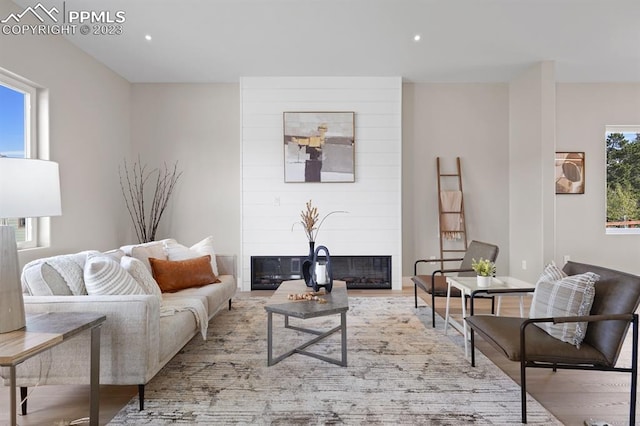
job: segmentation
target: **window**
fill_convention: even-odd
[[[0,157],[27,158],[37,158],[36,144],[37,140],[36,133],[36,110],[37,93],[35,88],[4,73],[0,72]],[[25,218],[9,218],[8,223],[16,228],[16,237],[19,248],[35,247],[37,243],[37,219]]]
[[[607,163],[606,174],[607,181],[606,220],[606,234],[640,234],[640,126],[606,126],[606,159]]]

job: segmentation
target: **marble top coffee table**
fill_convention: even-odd
[[[319,296],[324,302],[312,300],[289,300],[289,295],[302,294],[313,290],[306,286],[303,280],[283,281],[265,306],[268,316],[268,333],[267,337],[268,355],[268,366],[272,366],[295,353],[301,354],[312,357],[341,366],[347,366],[346,325],[346,313],[349,308],[346,282],[333,280],[332,293],[326,293],[321,289]],[[284,315],[284,328],[291,329],[316,335],[316,337],[276,357],[273,356],[273,313]],[[336,359],[304,350],[308,347],[337,332],[341,331],[341,360]],[[288,317],[307,319],[326,316],[340,314],[340,324],[327,331],[319,331],[290,325]]]

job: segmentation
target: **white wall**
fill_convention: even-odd
[[[439,257],[439,238],[436,157],[441,157],[442,172],[455,172],[455,157],[461,157],[462,176],[468,238],[498,244],[500,251],[497,261],[498,273],[507,273],[509,253],[508,212],[508,193],[509,189],[508,170],[508,84],[403,84],[403,276],[413,276],[413,262],[431,256]],[[455,263],[446,266],[454,267]]]
[[[178,169],[183,172],[159,226],[157,239],[172,237],[184,244],[190,245],[209,235],[215,237],[217,253],[240,255],[240,184],[239,159],[240,155],[239,88],[238,84],[133,84],[131,100],[132,154],[128,160],[139,158],[151,168],[161,166],[165,162],[171,166],[178,160]]]
[[[130,86],[128,82],[69,43],[61,36],[3,35],[0,39],[0,67],[30,80],[48,92],[50,120],[50,159],[59,163],[61,183],[62,215],[52,219],[52,246],[45,249],[21,250],[20,263],[45,256],[88,249],[108,249],[124,243],[127,237],[126,226],[127,217],[121,197],[117,172],[117,163],[130,150],[129,104]],[[6,0],[0,0],[0,17],[22,10],[14,4]]]
[[[509,84],[509,213],[509,245],[510,249],[509,270],[510,275],[532,282],[536,281],[546,262],[553,260],[554,236],[554,192],[553,173],[554,155],[555,83],[552,63],[543,62],[529,69]]]
[[[523,259],[534,258],[528,270],[534,271],[545,262],[551,249],[559,265],[568,254],[573,260],[596,263],[640,274],[640,244],[635,236],[606,236],[604,232],[605,204],[605,168],[604,127],[609,124],[640,124],[640,84],[573,84],[559,83],[550,89],[552,70],[542,64],[530,71],[535,75],[531,94],[521,100],[513,85],[503,84],[408,84],[390,98],[390,122],[375,120],[381,129],[368,134],[357,128],[357,184],[286,184],[282,183],[281,112],[308,106],[282,96],[275,104],[253,106],[266,108],[267,114],[256,114],[273,145],[262,152],[273,168],[257,174],[254,183],[265,182],[270,192],[246,194],[240,184],[241,163],[252,159],[240,155],[240,87],[236,85],[132,85],[59,36],[4,36],[0,38],[0,67],[33,81],[48,92],[50,103],[50,158],[60,163],[63,215],[52,219],[52,247],[19,252],[21,263],[44,256],[87,249],[107,249],[133,241],[130,221],[122,200],[117,169],[122,160],[140,154],[150,162],[178,159],[186,170],[160,229],[160,236],[173,235],[189,244],[211,233],[220,243],[219,251],[240,255],[248,275],[248,252],[242,257],[240,231],[243,225],[261,227],[260,238],[247,241],[257,254],[271,252],[270,243],[290,254],[306,253],[306,242],[301,230],[289,231],[305,201],[312,197],[322,212],[345,208],[346,201],[355,203],[356,215],[330,217],[321,234],[321,241],[341,251],[348,251],[336,236],[354,228],[370,230],[382,222],[392,234],[402,222],[402,250],[391,244],[373,254],[394,254],[394,275],[400,271],[399,259],[402,254],[402,275],[411,276],[414,259],[438,254],[435,183],[435,157],[462,158],[469,237],[498,243],[501,249],[497,269],[508,270],[510,252],[515,275]],[[542,155],[549,156],[549,127],[555,115],[556,150],[586,152],[586,194],[555,196],[555,227],[549,224],[549,208],[538,209],[537,201],[551,204],[542,192],[553,173],[546,173]],[[388,175],[388,192],[371,207],[370,186],[391,164],[393,171],[402,168],[402,197],[397,190],[395,171]],[[548,107],[529,111],[540,122],[527,124],[509,139],[509,125],[516,126],[514,104],[531,102]],[[371,104],[348,95],[337,107],[354,110]],[[0,17],[22,10],[9,0],[0,0]],[[304,96],[314,102],[311,109],[336,107],[333,100]],[[374,248],[370,232],[357,232],[362,242]],[[391,218],[380,221],[372,214],[375,210],[388,212]],[[247,199],[242,216],[251,219],[241,225],[240,206]],[[358,189],[343,195],[342,186]],[[533,195],[524,190],[534,181]],[[280,207],[273,206],[274,198],[280,197]],[[555,229],[551,244],[548,227]],[[531,156],[519,150],[535,149]],[[509,207],[512,220],[510,246]],[[531,164],[532,158],[540,158],[540,164]],[[332,91],[317,90],[323,97]],[[400,133],[403,147],[400,162]],[[549,109],[550,97],[556,101]],[[358,117],[356,127],[363,127]]]
[[[556,263],[562,264],[563,255],[568,255],[575,261],[597,264],[634,273],[640,275],[640,239],[638,235],[605,235],[606,207],[606,166],[605,125],[640,124],[640,83],[622,84],[597,83],[593,84],[576,84],[558,83],[557,88],[557,151],[585,151],[585,171],[586,175],[584,195],[556,195],[557,236],[556,241]]]
[[[298,227],[292,232],[292,225],[297,221],[306,201],[312,199],[321,216],[335,210],[347,210],[348,214],[332,215],[323,225],[316,244],[326,245],[333,255],[392,255],[392,286],[397,289],[401,288],[401,202],[401,116],[402,100],[401,79],[397,77],[310,77],[306,78],[288,77],[277,78],[247,77],[241,80],[242,134],[242,287],[246,290],[250,289],[250,257],[254,255],[305,255],[308,251],[308,244],[302,228]],[[355,111],[355,183],[284,183],[283,134],[283,115],[284,111]]]

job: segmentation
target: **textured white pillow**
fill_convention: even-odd
[[[530,318],[539,318],[589,315],[595,293],[595,282],[599,279],[599,275],[589,272],[577,275],[568,276],[554,265],[548,265],[541,275],[536,285],[530,311]],[[534,324],[544,330],[550,335],[558,339],[579,347],[586,333],[588,322],[571,322],[555,324],[548,322]]]
[[[167,260],[163,244],[166,241],[176,241],[167,239],[169,240],[154,241],[135,245],[130,245],[121,247],[125,254],[138,259],[142,261],[146,268],[151,272],[151,267],[148,258],[152,257]]]
[[[165,241],[164,244],[164,252],[167,259],[165,260],[173,260],[171,261],[180,260],[185,260],[190,259],[194,257],[200,257],[196,253],[192,251],[187,247],[174,241]]]
[[[89,295],[112,295],[135,294],[146,294],[142,288],[125,269],[123,269],[115,259],[109,256],[99,255],[89,255],[86,262],[84,270],[84,278],[85,286]]]
[[[219,276],[215,253],[213,246],[213,236],[209,236],[189,248],[183,245],[178,243],[174,240],[166,240],[164,243],[164,247],[167,258],[172,261],[179,260],[186,260],[207,255],[211,255],[211,264],[214,275]]]
[[[155,296],[161,301],[162,299],[162,295],[161,290],[151,273],[148,271],[143,262],[138,259],[128,256],[123,256],[120,260],[120,265],[129,273],[145,292],[147,294]]]
[[[77,254],[54,256],[46,259],[46,263],[50,266],[57,272],[59,277],[65,282],[73,295],[83,295],[87,294],[83,277],[83,269],[86,258],[86,254],[79,253]]]
[[[114,249],[102,253],[105,255],[112,257],[117,261],[120,261],[123,256],[125,256],[125,254],[123,250],[119,249]]]
[[[74,254],[66,255],[64,256],[69,256],[76,264],[80,266],[83,270],[88,256],[91,255],[99,255],[102,253],[96,250],[86,250]]]
[[[214,248],[214,240],[212,236],[209,236],[197,243],[191,246],[191,250],[195,250],[200,256],[209,255],[211,256],[211,262],[213,273],[218,277],[219,273],[216,260],[216,254]]]

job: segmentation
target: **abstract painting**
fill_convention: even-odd
[[[354,112],[284,112],[284,162],[285,182],[355,182],[355,165]]]
[[[584,194],[585,188],[585,152],[556,152],[555,159],[555,172],[556,194]]]

